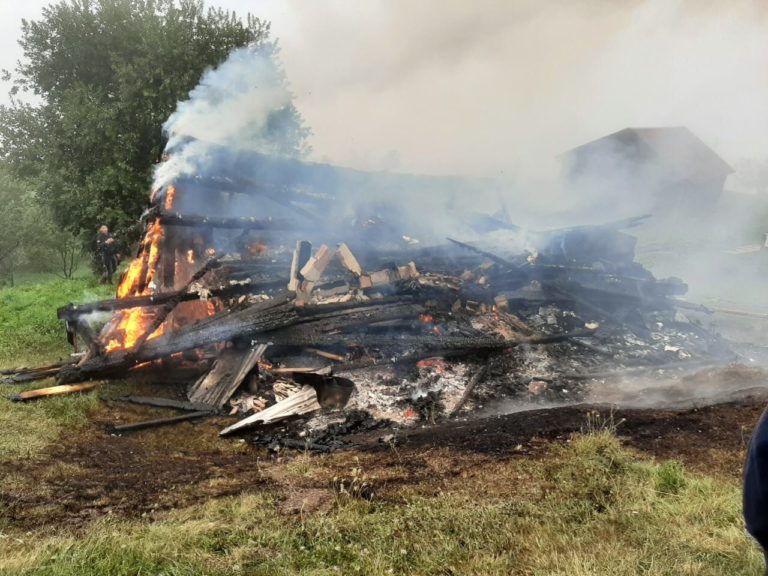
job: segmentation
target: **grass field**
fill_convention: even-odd
[[[281,482],[161,513],[145,519],[109,515],[75,526],[53,524],[33,529],[20,529],[4,511],[5,495],[36,480],[0,473],[0,574],[15,575],[314,575],[357,574],[586,576],[591,575],[762,575],[762,555],[744,533],[740,512],[740,485],[737,477],[692,472],[675,461],[657,462],[623,447],[612,427],[585,423],[585,430],[568,441],[552,443],[543,457],[500,458],[473,470],[436,470],[430,488],[389,486],[384,496],[365,487],[384,485],[387,481],[354,460],[354,454],[314,456],[296,454],[264,463],[264,475],[282,478]],[[47,362],[68,353],[54,310],[66,302],[107,296],[112,292],[88,277],[70,281],[27,282],[14,288],[0,290],[0,366]],[[43,400],[30,404],[15,404],[0,398],[0,468],[20,459],[45,460],[47,449],[87,430],[96,441],[102,432],[93,430],[88,416],[102,410],[99,395],[110,394],[105,389],[95,394]],[[286,515],[281,504],[309,480],[325,488],[331,499],[324,508]],[[195,451],[194,439],[182,450]],[[344,474],[343,489],[334,477]],[[60,470],[67,462],[51,463]],[[54,491],[45,497],[56,500]]]
[[[71,352],[64,336],[63,324],[56,317],[56,308],[71,302],[85,302],[114,296],[115,286],[100,285],[97,278],[86,272],[72,280],[64,280],[48,275],[21,275],[14,288],[0,288],[0,368],[39,364],[65,357]]]

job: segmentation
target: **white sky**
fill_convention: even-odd
[[[547,0],[311,0],[207,0],[211,4],[272,20],[273,36],[280,39],[284,64],[300,109],[313,131],[314,158],[365,168],[389,168],[430,173],[517,174],[536,171],[558,153],[580,143],[627,126],[687,125],[731,163],[745,157],[768,158],[768,25],[764,0]],[[49,0],[0,1],[0,68],[10,68],[21,55],[17,43],[21,18],[37,18]],[[6,101],[7,86],[0,86],[0,100]]]

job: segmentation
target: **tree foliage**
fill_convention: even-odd
[[[0,285],[7,284],[13,285],[16,271],[21,268],[32,271],[52,273],[62,278],[68,279],[72,277],[82,259],[82,242],[81,238],[61,228],[55,223],[50,210],[44,205],[35,200],[34,193],[27,185],[10,175],[5,167],[0,167],[0,205],[4,206],[0,213]]]
[[[13,75],[15,93],[33,93],[40,104],[29,104],[16,97],[11,105],[0,107],[0,153],[18,177],[33,180],[38,199],[50,207],[57,223],[75,235],[87,230],[89,239],[100,223],[106,223],[114,230],[128,229],[146,203],[153,164],[159,161],[165,144],[161,126],[199,80],[204,70],[223,61],[234,47],[265,44],[269,35],[269,24],[250,15],[243,20],[234,13],[218,9],[206,9],[199,0],[70,0],[45,7],[40,21],[23,21],[21,43],[25,55]],[[293,108],[299,128],[302,121]],[[297,130],[298,139],[305,132]]]

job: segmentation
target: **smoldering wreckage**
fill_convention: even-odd
[[[226,413],[234,420],[220,435],[246,435],[261,444],[325,451],[344,446],[346,433],[374,427],[401,427],[478,414],[503,400],[525,402],[579,402],[596,382],[634,371],[655,377],[708,364],[729,362],[736,357],[727,342],[686,317],[685,284],[679,279],[658,279],[635,260],[635,239],[625,231],[643,219],[541,232],[526,232],[505,221],[488,217],[463,219],[476,235],[470,243],[459,237],[432,243],[422,240],[413,218],[400,218],[398,209],[348,215],[337,207],[345,198],[337,191],[371,184],[375,175],[249,153],[243,160],[259,178],[241,178],[235,165],[229,174],[194,174],[156,190],[141,220],[145,229],[137,254],[120,281],[115,299],[66,306],[57,311],[72,342],[79,341],[86,352],[68,362],[5,372],[5,382],[27,382],[54,376],[57,386],[20,393],[17,401],[90,389],[113,379],[140,378],[159,383],[187,383],[187,398],[128,396],[122,400],[175,409],[171,417],[116,426],[116,433]]]

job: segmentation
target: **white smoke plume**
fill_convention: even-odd
[[[155,174],[154,190],[180,177],[194,175],[202,171],[211,160],[212,147],[225,148],[232,151],[245,149],[266,153],[276,153],[281,143],[272,138],[267,128],[274,114],[290,106],[292,97],[280,70],[268,49],[260,47],[248,46],[233,51],[224,63],[204,74],[198,86],[190,92],[189,99],[180,103],[163,127],[169,138],[166,149],[171,154],[168,160],[160,164]]]

